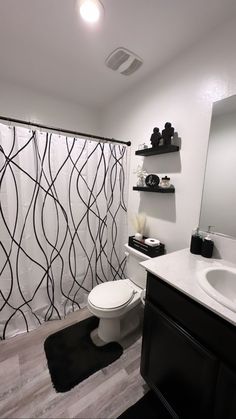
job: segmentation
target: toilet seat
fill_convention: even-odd
[[[123,280],[118,280],[116,281],[111,281],[100,284],[95,287],[90,293],[88,298],[91,305],[102,310],[114,310],[126,306],[133,298],[135,291]]]

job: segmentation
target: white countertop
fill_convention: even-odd
[[[231,267],[235,268],[236,265],[225,260],[211,258],[210,260],[199,255],[195,255],[191,254],[189,248],[185,249],[161,256],[142,262],[141,265],[149,272],[157,276],[167,283],[185,294],[234,325],[236,325],[236,313],[227,308],[216,301],[205,292],[200,286],[197,279],[199,271],[211,267]]]

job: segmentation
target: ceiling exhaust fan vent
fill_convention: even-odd
[[[124,48],[118,48],[112,52],[107,58],[105,62],[106,66],[111,69],[115,71],[118,71],[120,74],[127,75],[127,76],[132,74],[140,68],[143,63],[143,60],[134,53]]]

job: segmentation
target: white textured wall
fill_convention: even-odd
[[[198,225],[205,164],[212,108],[212,102],[236,93],[236,58],[235,54],[236,20],[216,31],[203,43],[199,44],[167,66],[148,80],[130,91],[103,111],[103,130],[104,134],[132,141],[129,207],[129,216],[134,212],[143,211],[147,213],[150,235],[159,239],[165,243],[168,251],[173,251],[188,246],[192,228]],[[148,143],[154,126],[162,127],[166,121],[171,121],[182,140],[182,148],[180,152],[158,156],[139,158],[134,154],[139,144],[145,141]],[[149,172],[155,172],[161,175],[168,174],[176,188],[176,195],[165,195],[132,191],[132,187],[136,182],[136,176],[132,173],[141,161]],[[129,233],[133,232],[131,224]]]
[[[97,111],[75,103],[57,99],[41,92],[28,89],[12,84],[10,84],[0,80],[0,115],[49,125],[72,130],[84,131],[93,134],[99,131],[98,115]]]

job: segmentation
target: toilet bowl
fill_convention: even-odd
[[[90,312],[100,319],[97,332],[100,339],[105,342],[118,341],[138,327],[140,322],[139,309],[141,305],[141,299],[142,293],[146,286],[146,271],[138,264],[144,260],[149,259],[149,257],[142,253],[126,245],[125,244],[127,260],[127,271],[129,278],[115,281],[110,281],[102,283],[93,288],[88,297],[88,308]]]

